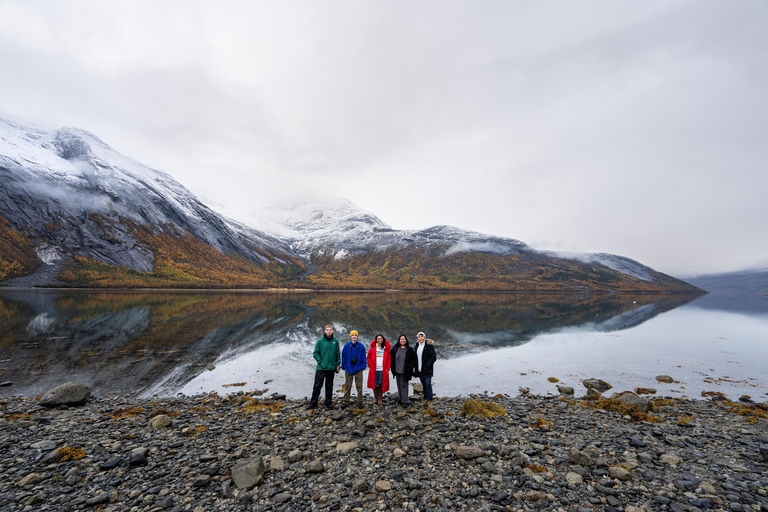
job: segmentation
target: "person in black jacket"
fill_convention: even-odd
[[[398,337],[398,341],[391,350],[391,370],[397,384],[399,400],[400,404],[404,407],[410,405],[408,394],[408,387],[410,379],[418,375],[417,360],[416,354],[412,347],[409,346],[407,338],[403,333]]]
[[[432,380],[434,364],[437,358],[433,340],[427,339],[423,332],[418,332],[417,337],[418,343],[415,350],[417,357],[418,376],[422,385],[425,400],[429,401],[433,401],[433,394],[431,380]]]

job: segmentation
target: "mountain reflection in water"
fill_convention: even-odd
[[[688,295],[585,295],[474,293],[244,293],[233,292],[1,291],[0,296],[0,380],[14,382],[12,387],[2,389],[2,394],[36,395],[62,382],[77,380],[92,386],[95,395],[146,393],[174,394],[205,373],[209,363],[221,364],[264,349],[310,368],[312,348],[324,324],[333,323],[341,340],[347,340],[349,331],[356,328],[365,344],[380,332],[392,341],[402,332],[415,342],[415,332],[423,331],[439,342],[441,359],[450,359],[476,352],[523,344],[540,334],[572,327],[600,332],[631,328],[697,297]],[[226,375],[230,382],[253,381],[254,376],[247,375]],[[254,382],[247,389],[258,389]]]

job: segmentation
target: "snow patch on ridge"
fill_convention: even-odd
[[[656,281],[653,276],[654,270],[636,261],[626,257],[603,253],[582,253],[560,252],[545,251],[545,253],[553,257],[578,261],[587,264],[599,264],[611,269],[641,280],[648,281]]]

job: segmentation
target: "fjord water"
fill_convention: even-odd
[[[435,394],[449,396],[483,392],[517,394],[520,386],[542,394],[558,392],[550,376],[582,393],[582,378],[603,378],[620,391],[637,387],[655,387],[661,395],[699,398],[702,391],[720,391],[734,398],[744,394],[765,401],[768,384],[764,369],[768,356],[768,297],[753,298],[742,311],[736,298],[724,303],[710,296],[668,295],[557,295],[481,293],[311,293],[52,291],[0,291],[0,381],[12,381],[13,386],[0,388],[0,394],[34,396],[58,384],[74,380],[89,384],[97,395],[112,393],[140,395],[265,390],[302,398],[310,393],[314,366],[312,349],[325,324],[333,324],[342,342],[354,328],[366,344],[379,332],[393,341],[404,332],[414,344],[416,332],[422,330],[435,340],[439,359],[435,367]],[[670,374],[676,383],[657,383],[655,375]],[[337,376],[337,390],[344,379]]]

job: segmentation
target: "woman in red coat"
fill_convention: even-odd
[[[390,344],[380,333],[370,344],[370,348],[367,355],[367,360],[369,371],[367,383],[367,387],[373,389],[374,393],[374,404],[382,405],[383,393],[389,391],[389,373],[391,365]]]

